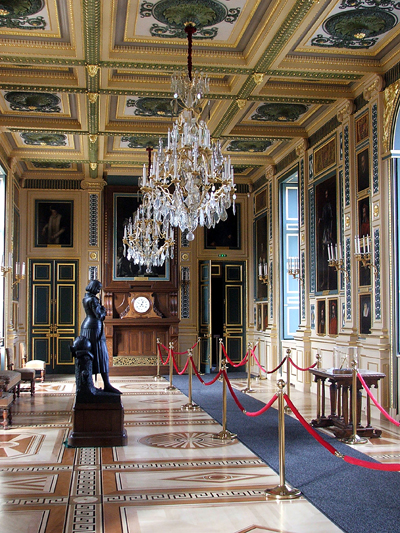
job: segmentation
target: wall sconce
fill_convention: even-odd
[[[336,271],[343,272],[348,281],[348,275],[347,271],[343,266],[343,262],[341,245],[335,244],[336,245],[330,244],[328,247],[328,264],[330,267],[334,267]]]
[[[268,263],[264,260],[266,259],[261,260],[261,257],[259,261],[258,268],[259,279],[263,284],[267,284],[269,283],[268,272]]]
[[[355,239],[355,259],[361,263],[363,267],[368,267],[374,269],[375,276],[377,276],[378,272],[377,268],[371,261],[370,241],[371,241],[370,237],[371,236],[367,235],[362,237],[356,236]]]
[[[12,253],[10,252],[9,254],[8,265],[5,265],[4,256],[4,255],[2,256],[1,265],[1,275],[5,276],[6,274],[12,270]]]
[[[21,280],[25,279],[25,262],[23,262],[21,266],[20,262],[16,262],[15,267],[15,278],[13,284],[12,282],[12,287],[16,286],[17,284],[21,282]]]
[[[302,284],[304,280],[300,276],[300,262],[298,257],[288,257],[287,262],[287,270],[288,274],[293,276],[294,279],[298,279]]]

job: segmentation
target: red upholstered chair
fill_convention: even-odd
[[[2,425],[3,429],[7,429],[12,423],[11,405],[13,401],[13,394],[9,392],[6,392],[7,386],[4,380],[0,379],[0,408],[2,411],[2,420],[0,420],[0,425]]]

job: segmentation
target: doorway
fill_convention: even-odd
[[[229,358],[234,362],[240,362],[244,356],[246,343],[245,334],[246,315],[245,311],[246,307],[245,281],[246,275],[244,262],[199,261],[199,336],[201,340],[201,371],[207,373],[219,370],[219,338],[222,338]],[[231,366],[229,371],[236,371]]]
[[[28,327],[29,334],[28,343],[28,359],[40,360],[46,362],[46,373],[74,373],[75,367],[70,348],[77,334],[77,315],[78,261],[50,260],[31,260],[29,264],[29,274],[30,278],[29,291]]]

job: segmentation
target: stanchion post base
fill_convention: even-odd
[[[237,435],[227,430],[223,430],[217,434],[213,435],[213,438],[221,440],[232,440],[236,438],[237,436]]]
[[[174,391],[178,389],[175,386],[171,385],[169,385],[169,386],[164,389],[164,390],[168,392],[169,391]]]
[[[154,378],[155,381],[160,381],[164,379],[161,375],[156,375]]]
[[[195,410],[199,410],[200,408],[201,407],[196,404],[192,403],[188,403],[182,406],[181,405],[181,410],[188,411]]]
[[[357,435],[352,435],[352,436],[339,439],[340,441],[349,445],[352,445],[365,444],[369,442],[367,438],[361,437]]]
[[[243,389],[239,392],[246,393],[252,393],[256,391],[250,387],[250,388],[247,387]]]
[[[285,484],[286,485],[280,485],[275,487],[271,489],[265,489],[266,499],[274,499],[280,500],[295,499],[301,497],[301,491],[295,488],[291,488]]]

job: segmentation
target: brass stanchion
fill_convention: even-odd
[[[223,378],[223,410],[222,425],[223,429],[217,434],[212,437],[222,440],[231,440],[236,439],[237,435],[232,433],[226,429],[227,421],[227,399],[226,382]],[[226,361],[225,357],[222,361],[221,369],[226,372]]]
[[[190,359],[193,361],[192,357],[193,355],[193,350],[189,348],[188,353],[189,365],[188,377],[189,383],[188,388],[189,386],[188,394],[189,402],[181,407],[181,410],[185,410],[187,411],[200,409],[200,407],[192,402],[192,386],[193,368]]]
[[[286,358],[287,368],[287,395],[290,400],[290,360],[291,350],[289,347],[286,351],[286,355],[287,359]],[[285,404],[284,408],[284,412],[289,414],[292,412],[289,406]]]
[[[255,377],[255,379],[260,381],[264,379],[267,379],[267,376],[263,376],[261,366],[261,356],[259,356],[259,363],[260,363],[258,376]],[[259,337],[257,341],[258,343],[260,343],[261,339]],[[261,353],[261,349],[260,347],[259,353]]]
[[[317,421],[320,421],[321,417],[321,381],[319,378],[317,381]],[[317,353],[316,357],[317,361],[317,369],[321,369],[321,359],[322,359],[321,355]]]
[[[161,375],[160,374],[160,359],[159,350],[160,340],[161,339],[157,338],[157,373],[155,377],[154,378],[155,381],[158,381],[163,379]]]
[[[218,355],[219,362],[218,369],[220,373],[222,366],[222,350],[223,338],[219,338],[219,357]],[[220,377],[218,379],[219,381],[223,381],[223,378],[221,374]]]
[[[252,352],[251,352],[253,345],[249,341],[248,345],[248,349],[247,352],[248,356],[247,365],[247,385],[243,390],[242,388],[241,392],[246,393],[251,393],[255,391],[251,387],[251,356]]]
[[[176,387],[172,385],[174,384],[172,383],[173,377],[173,344],[171,341],[169,344],[169,354],[170,358],[169,363],[170,363],[169,370],[169,385],[170,386],[166,387],[165,391],[172,391],[176,390]]]
[[[363,444],[367,443],[368,439],[364,437],[360,437],[357,433],[357,396],[357,361],[354,359],[351,364],[352,368],[352,388],[351,392],[352,406],[352,434],[350,437],[346,437],[339,439],[343,442],[350,445]]]
[[[278,429],[279,447],[279,462],[280,484],[274,488],[265,490],[266,496],[269,499],[279,499],[277,500],[294,499],[300,497],[301,491],[295,488],[290,488],[285,482],[285,430],[284,407],[284,403],[283,390],[286,383],[282,380],[278,380],[278,407],[279,425]]]

